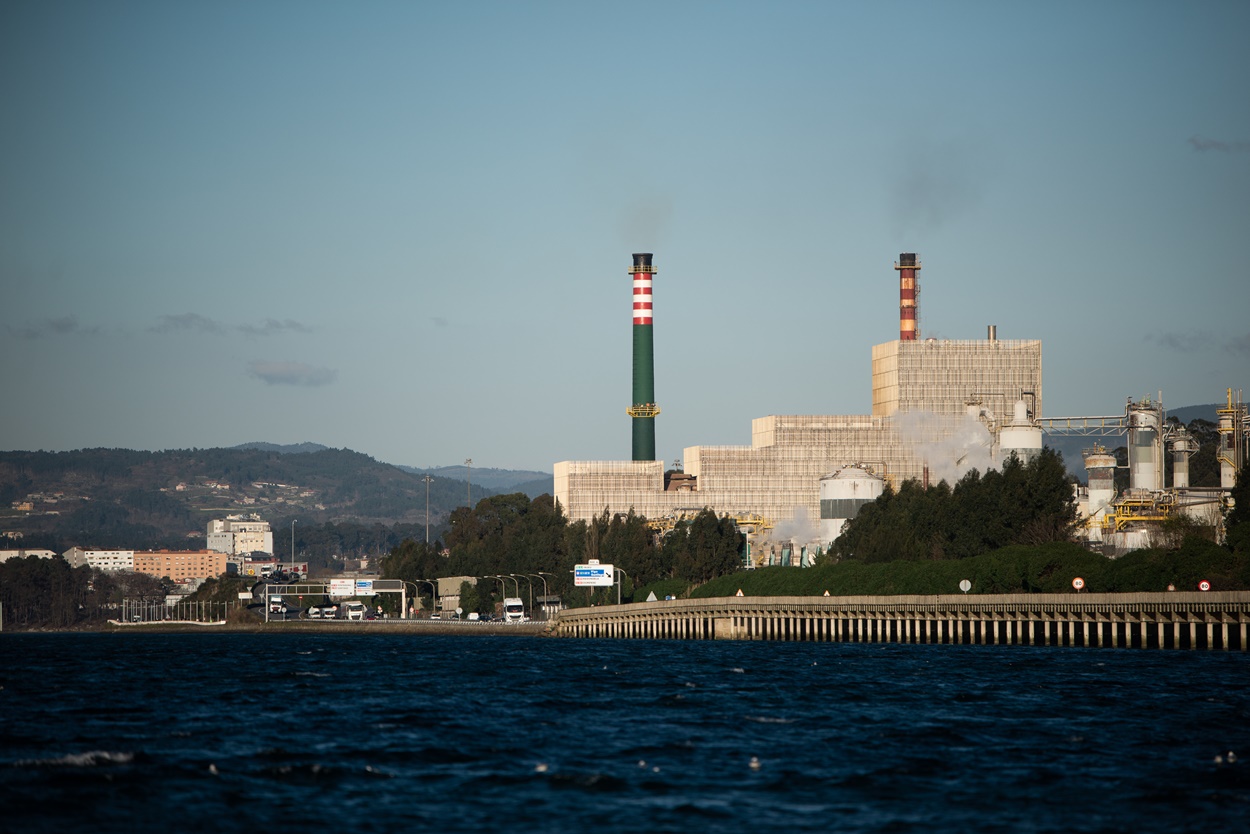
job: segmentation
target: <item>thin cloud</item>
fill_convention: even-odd
[[[1167,333],[1151,334],[1146,336],[1146,341],[1154,343],[1167,349],[1182,353],[1195,353],[1210,350],[1213,345],[1210,335],[1203,333],[1185,333],[1165,332]]]
[[[1250,355],[1250,332],[1239,337],[1229,340],[1226,346],[1227,351],[1235,353]]]
[[[35,324],[28,324],[20,328],[9,328],[9,330],[22,338],[29,340],[36,340],[46,336],[61,337],[77,334],[82,335],[95,335],[99,333],[99,328],[94,326],[90,327],[83,326],[75,315],[68,315],[63,317],[49,318]]]
[[[290,333],[306,334],[314,332],[314,328],[292,319],[281,320],[270,318],[256,324],[250,323],[235,325],[229,325],[196,313],[189,312],[181,314],[161,316],[157,325],[149,328],[150,332],[166,334],[171,333],[196,333],[218,335],[238,333],[251,337],[266,337]]]
[[[263,337],[281,334],[287,332],[301,333],[305,334],[313,332],[313,328],[292,319],[278,320],[270,318],[259,325],[247,324],[240,325],[236,328],[239,332],[249,336]]]
[[[446,318],[439,316],[430,317],[430,321],[437,327],[448,327],[448,321]]]
[[[337,371],[333,369],[313,366],[301,362],[254,360],[247,365],[249,375],[269,385],[290,385],[310,387],[318,387],[330,384],[337,378]]]
[[[161,316],[158,324],[150,328],[150,332],[161,333],[192,332],[218,334],[225,332],[226,328],[219,322],[196,313],[189,313]]]
[[[1225,153],[1239,153],[1250,152],[1250,142],[1240,141],[1227,142],[1194,135],[1188,140],[1195,151],[1202,152],[1214,151]]]

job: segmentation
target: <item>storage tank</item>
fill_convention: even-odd
[[[1116,458],[1100,445],[1083,451],[1084,464],[1088,475],[1088,508],[1090,517],[1097,517],[1100,512],[1110,508],[1115,498],[1114,474],[1117,463]]]
[[[1041,452],[1043,444],[1043,435],[1041,427],[1029,419],[1027,403],[1023,400],[1017,400],[1013,408],[1013,416],[1011,422],[999,430],[999,449],[1001,461],[1006,461],[1014,451],[1022,463],[1027,463]]]
[[[1168,446],[1173,456],[1172,479],[1172,485],[1174,489],[1187,489],[1189,485],[1189,459],[1198,449],[1198,444],[1195,438],[1189,434],[1186,428],[1181,425],[1168,440]]]
[[[1160,492],[1163,488],[1162,453],[1162,406],[1147,399],[1138,404],[1130,400],[1127,407],[1129,482],[1129,488]]]
[[[823,477],[820,482],[820,533],[822,546],[827,549],[840,534],[847,521],[855,517],[863,506],[879,497],[884,489],[884,480],[862,465],[855,464],[843,467],[837,471]]]

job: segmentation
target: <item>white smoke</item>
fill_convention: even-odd
[[[924,460],[928,467],[930,485],[945,480],[952,486],[964,475],[973,469],[983,472],[995,466],[992,456],[993,438],[988,428],[977,419],[969,415],[940,415],[929,412],[918,411],[896,415],[894,422],[903,443],[910,447],[914,455]]]
[[[819,523],[809,518],[806,507],[797,506],[791,519],[781,521],[774,527],[770,538],[776,541],[793,541],[802,545],[819,540],[820,532]]]

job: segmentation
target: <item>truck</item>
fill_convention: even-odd
[[[343,612],[346,619],[351,620],[365,620],[365,606],[363,602],[352,600],[343,604]]]
[[[508,623],[525,621],[526,619],[523,601],[519,598],[505,598],[503,602],[503,609],[504,621]]]

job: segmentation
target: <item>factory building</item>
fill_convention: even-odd
[[[872,347],[872,414],[863,416],[799,415],[759,417],[752,421],[750,446],[691,446],[684,449],[682,472],[666,477],[663,461],[639,459],[628,461],[565,461],[554,464],[555,496],[571,520],[587,520],[600,514],[634,511],[659,524],[695,514],[704,507],[737,519],[742,528],[754,536],[828,546],[833,524],[821,524],[827,512],[843,512],[847,505],[822,500],[822,479],[850,465],[895,486],[907,479],[953,481],[970,469],[993,466],[1013,451],[1025,458],[1041,450],[1041,343],[1035,340],[999,340],[992,325],[985,340],[928,340],[920,338],[918,305],[920,264],[913,253],[904,253],[896,266],[900,283],[900,339]],[[656,410],[646,412],[648,432],[653,433]],[[649,314],[653,308],[650,284],[646,286]],[[635,376],[640,357],[635,350]]]
[[[1250,436],[1250,414],[1239,393],[1229,388],[1225,407],[1217,409],[1220,442],[1216,454],[1222,484],[1218,487],[1192,487],[1189,481],[1189,459],[1198,449],[1198,443],[1184,426],[1167,423],[1161,395],[1156,399],[1128,400],[1123,415],[1043,419],[1040,423],[1054,436],[1103,438],[1126,437],[1128,487],[1118,494],[1113,483],[1117,460],[1100,442],[1082,451],[1089,484],[1076,490],[1080,525],[1076,535],[1092,548],[1114,557],[1136,549],[1172,545],[1165,523],[1180,516],[1220,532],[1239,469],[1245,465],[1247,441]],[[1165,484],[1165,454],[1172,455],[1172,483]]]

